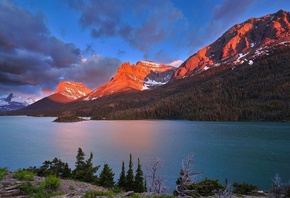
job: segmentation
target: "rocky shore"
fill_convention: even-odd
[[[174,197],[173,195],[156,195],[148,193],[136,194],[132,191],[128,192],[124,192],[118,193],[114,195],[106,195],[109,191],[108,189],[98,186],[83,182],[71,180],[60,179],[61,183],[60,187],[53,191],[56,195],[50,196],[45,194],[45,192],[43,193],[43,197],[66,198],[71,198],[94,197],[113,197],[117,198],[131,196],[135,198],[138,197],[142,197],[146,198],[153,197],[159,198]],[[33,181],[25,180],[20,180],[13,178],[13,172],[9,172],[4,178],[0,180],[0,197],[3,198],[9,197],[10,198],[29,198],[30,196],[25,194],[21,189],[21,185],[29,183],[35,186],[40,186],[45,179],[44,177],[34,176]],[[255,195],[231,195],[230,198],[262,198],[271,197],[267,194],[262,193]],[[92,196],[85,196],[87,192],[92,192],[94,191],[104,195]],[[51,191],[46,193],[50,193],[51,195]],[[211,198],[215,198],[212,195]]]
[[[21,184],[29,182],[30,183],[35,186],[41,185],[39,184],[44,181],[44,177],[35,176],[33,181],[21,181],[13,178],[13,172],[9,172],[1,181],[0,179],[0,197],[10,197],[25,198],[30,196],[27,196],[22,192],[20,188]],[[89,192],[90,191],[107,191],[107,189],[87,183],[78,181],[61,179],[61,183],[60,187],[55,192],[59,192],[64,195],[58,196],[55,197],[83,197],[85,193]]]

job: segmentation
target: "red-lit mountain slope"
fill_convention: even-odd
[[[63,105],[71,102],[77,99],[86,95],[91,92],[84,84],[78,82],[74,82],[64,81],[66,82],[61,81],[58,86],[55,92],[55,93],[36,102],[28,106],[23,109],[25,111],[43,111],[52,110],[55,108],[59,108],[63,106]]]
[[[61,81],[58,86],[55,92],[55,94],[61,94],[67,98],[71,100],[75,100],[84,96],[85,96],[91,92],[92,91],[83,84],[79,82]]]
[[[129,62],[124,63],[119,67],[117,72],[113,78],[109,82],[98,88],[93,91],[82,99],[86,101],[89,100],[93,100],[103,96],[106,96],[118,92],[139,91],[151,89],[167,83],[171,78],[175,68],[163,64],[159,64],[148,61],[139,61],[136,65],[134,64],[131,65]]]
[[[182,78],[188,76],[194,75],[208,69],[229,63],[239,65],[246,61],[250,64],[252,64],[258,56],[267,55],[270,48],[279,43],[290,41],[290,13],[282,10],[281,10],[276,13],[267,15],[260,18],[252,18],[240,24],[235,25],[227,31],[218,39],[213,43],[205,47],[187,59],[174,73],[173,78]]]

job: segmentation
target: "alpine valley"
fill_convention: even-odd
[[[67,82],[60,82],[59,86],[54,94],[36,102],[18,111],[6,112],[6,114],[21,114],[37,116],[55,116],[66,115],[89,116],[93,119],[178,119],[201,120],[256,120],[279,121],[290,121],[290,13],[281,10],[276,13],[259,18],[252,18],[240,24],[235,25],[227,31],[213,43],[203,48],[191,56],[177,68],[148,61],[140,61],[136,64],[124,63],[120,66],[114,77],[107,83],[91,91],[81,83]]]

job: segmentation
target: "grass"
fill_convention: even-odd
[[[24,180],[33,181],[34,179],[35,174],[33,172],[26,170],[19,169],[18,171],[17,169],[16,173],[15,171],[13,176],[15,179]]]
[[[65,194],[64,192],[60,192],[48,191],[44,190],[42,186],[35,186],[32,184],[28,182],[21,184],[20,189],[24,194],[30,196],[28,197],[39,198],[47,198],[60,195],[64,195]]]
[[[0,179],[2,180],[7,174],[7,168],[0,168]]]
[[[50,175],[45,178],[45,181],[42,182],[41,185],[43,187],[46,189],[53,190],[55,190],[59,188],[61,184],[61,182],[59,178],[53,175]]]
[[[75,186],[73,185],[69,185],[69,190],[75,190]]]
[[[112,191],[90,191],[88,192],[84,195],[84,198],[94,198],[98,196],[103,196],[112,197],[117,194]]]

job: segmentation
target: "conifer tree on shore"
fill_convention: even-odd
[[[102,172],[100,174],[99,180],[99,184],[104,187],[109,188],[113,187],[115,184],[114,179],[114,175],[115,175],[112,170],[109,166],[108,164],[104,164],[104,166]]]
[[[75,164],[76,168],[73,170],[72,175],[73,179],[75,179],[86,182],[91,182],[91,183],[95,182],[97,178],[94,174],[96,173],[100,166],[98,166],[94,167],[92,163],[93,155],[93,154],[91,151],[89,159],[85,161],[85,153],[81,150],[83,149],[79,148],[78,151]]]
[[[122,163],[122,168],[119,179],[117,184],[119,188],[120,187],[121,189],[125,189],[126,185],[126,176],[125,169],[124,160]]]
[[[130,154],[129,166],[128,169],[126,177],[126,183],[125,190],[128,191],[133,191],[134,189],[134,180],[133,165],[132,158],[132,154]]]
[[[140,160],[138,157],[138,166],[136,171],[135,180],[135,190],[133,191],[140,193],[144,192],[145,191],[144,178],[141,163],[140,165]]]

